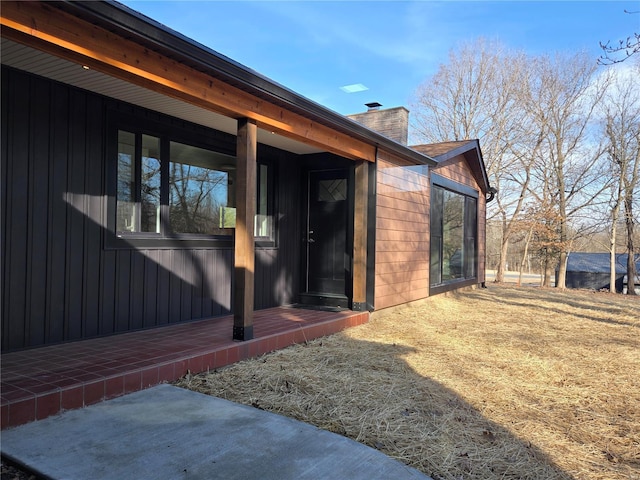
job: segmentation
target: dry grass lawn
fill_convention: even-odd
[[[228,367],[218,371],[183,378],[181,386],[299,419],[379,449],[437,479],[640,479],[640,299],[600,293],[492,286],[439,296],[409,307],[378,312],[368,324]]]

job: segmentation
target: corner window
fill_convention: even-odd
[[[430,285],[435,286],[476,277],[477,198],[433,184],[431,194],[431,246]]]
[[[116,236],[132,244],[138,244],[140,239],[146,241],[145,246],[153,247],[152,239],[189,240],[212,238],[229,239],[235,227],[235,184],[236,158],[231,155],[169,138],[165,135],[154,136],[131,130],[117,130],[117,157],[115,177],[115,212],[111,213]],[[273,188],[272,171],[268,164],[259,162],[257,168],[255,236],[263,241],[273,239]]]

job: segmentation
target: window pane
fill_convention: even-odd
[[[229,233],[221,227],[221,208],[234,206],[232,186],[235,163],[235,158],[189,145],[171,142],[171,161],[169,165],[169,214],[172,232],[179,233],[208,234],[212,235]]]
[[[269,215],[268,200],[269,196],[268,187],[268,166],[265,164],[258,164],[258,184],[256,213],[255,220],[254,233],[256,237],[271,237],[271,216]]]
[[[443,237],[442,280],[444,281],[463,277],[464,251],[464,196],[448,191],[444,191],[443,220]]]
[[[476,267],[477,261],[475,244],[476,246],[477,226],[477,202],[475,198],[467,197],[465,205],[465,258],[465,278],[471,278],[477,276]]]
[[[137,225],[135,195],[135,134],[123,131],[118,131],[118,153],[117,176],[117,199],[116,230],[119,232],[130,232],[137,231]]]
[[[329,180],[322,180],[318,182],[318,195],[317,201],[322,202],[335,202],[347,200],[347,179],[331,179]]]
[[[160,233],[160,178],[161,174],[160,167],[160,140],[154,136],[142,135],[141,183],[141,222],[140,231]]]

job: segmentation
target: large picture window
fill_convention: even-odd
[[[117,150],[115,200],[115,232],[117,237],[128,239],[151,239],[155,238],[188,239],[226,237],[231,235],[235,226],[235,186],[236,158],[231,155],[169,138],[165,135],[156,136],[121,128],[117,133]],[[255,236],[261,240],[272,240],[273,234],[273,173],[268,163],[259,162],[257,166]]]
[[[430,286],[439,286],[476,277],[477,198],[433,183],[431,193],[431,243]]]

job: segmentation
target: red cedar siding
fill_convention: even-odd
[[[378,158],[376,228],[375,308],[379,309],[412,301],[428,296],[429,254],[429,201],[430,191],[427,177],[397,167],[407,166],[407,163],[385,152],[379,152]]]
[[[379,152],[378,158],[376,227],[375,308],[380,309],[429,297],[429,229],[430,189],[427,179],[415,173],[397,168],[409,164],[385,152]],[[472,174],[462,154],[441,164],[431,170],[444,177],[480,191],[479,187]],[[481,191],[478,199],[478,253],[480,260],[478,270],[478,282],[485,281],[485,197]]]

